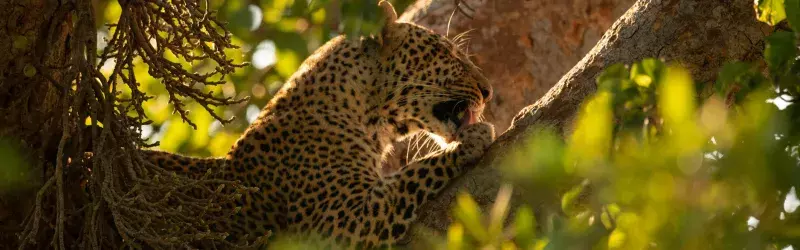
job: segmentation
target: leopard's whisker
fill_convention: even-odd
[[[427,133],[422,144],[423,145],[418,148],[417,148],[416,152],[413,157],[413,161],[414,161],[418,160],[420,156],[423,156],[420,154],[423,149],[428,147],[428,146],[433,140]]]
[[[415,142],[415,147],[413,148],[414,152],[414,154],[412,154],[410,159],[408,159],[409,162],[413,162],[416,161],[417,153],[418,155],[420,147],[419,143],[419,139],[416,144]],[[423,137],[419,137],[420,139],[424,144],[424,139],[421,138]],[[408,150],[411,151],[411,149]]]
[[[406,154],[405,159],[407,162],[409,158],[410,149],[412,148],[412,143],[413,145],[415,140],[416,141],[418,137],[418,133],[413,135],[407,140],[406,150]]]
[[[460,33],[456,35],[452,38],[450,40],[452,41],[450,42],[457,43],[469,30],[466,31],[461,33]]]

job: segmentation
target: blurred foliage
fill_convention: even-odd
[[[18,190],[32,187],[34,185],[30,181],[33,177],[26,174],[28,169],[27,162],[23,159],[20,151],[16,148],[14,144],[7,140],[0,138],[0,159],[3,161],[0,164],[0,194],[12,192]]]
[[[508,158],[503,170],[515,187],[523,189],[524,201],[535,206],[521,206],[507,228],[494,222],[498,217],[495,210],[484,216],[466,194],[459,197],[448,236],[448,249],[800,249],[800,214],[796,211],[800,203],[796,191],[800,184],[800,108],[794,103],[800,95],[800,59],[798,55],[797,31],[777,29],[766,40],[764,56],[766,75],[755,63],[731,62],[722,68],[714,85],[715,93],[710,96],[702,96],[685,69],[653,59],[645,59],[630,66],[612,65],[597,78],[598,92],[584,103],[573,133],[564,140],[548,129],[542,129]],[[800,0],[767,0],[755,2],[759,20],[775,26],[787,18],[791,27],[799,31]],[[497,203],[508,203],[504,198],[498,198]]]
[[[167,91],[159,81],[149,75],[147,66],[139,60],[134,66],[135,76],[141,84],[140,88],[155,97],[143,105],[146,113],[153,123],[143,129],[143,134],[152,142],[160,142],[159,149],[197,156],[224,156],[238,137],[288,78],[311,53],[330,39],[341,34],[357,37],[363,35],[377,34],[382,24],[382,15],[377,6],[377,0],[264,0],[254,1],[232,0],[210,0],[203,3],[208,10],[216,10],[219,20],[227,22],[226,28],[232,32],[234,44],[242,49],[227,51],[228,56],[238,62],[247,62],[251,64],[232,74],[224,85],[204,87],[226,97],[251,97],[250,101],[244,104],[216,108],[215,112],[224,118],[237,117],[233,122],[224,126],[195,103],[188,103],[186,108],[191,111],[189,118],[198,125],[196,131],[178,116],[173,114],[174,108],[170,105]],[[106,24],[117,21],[122,10],[117,0],[95,0],[98,32],[98,37],[105,38],[111,33]],[[196,72],[207,72],[215,66],[211,62],[183,66]],[[393,4],[399,14],[410,4],[412,0],[394,0]],[[130,92],[123,89],[123,98]],[[113,65],[108,65],[104,69],[111,70]],[[98,45],[104,47],[102,38]],[[165,55],[169,60],[171,55]]]

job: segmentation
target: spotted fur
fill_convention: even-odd
[[[492,92],[487,80],[462,52],[448,39],[425,28],[409,23],[395,22],[396,15],[389,2],[380,2],[387,15],[387,23],[379,36],[354,40],[343,37],[334,38],[310,56],[271,101],[223,159],[198,159],[154,151],[147,152],[151,161],[165,168],[183,172],[202,173],[209,167],[222,167],[226,179],[242,181],[246,185],[260,188],[258,192],[246,195],[230,207],[241,206],[241,211],[224,227],[236,235],[261,235],[270,230],[277,232],[315,232],[343,244],[368,248],[395,244],[405,237],[420,208],[437,194],[454,178],[462,174],[469,162],[477,160],[494,138],[493,125],[476,121]],[[442,149],[387,175],[381,175],[379,169],[391,142],[419,132],[434,133],[450,143]]]

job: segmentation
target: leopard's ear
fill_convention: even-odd
[[[386,0],[381,0],[378,4],[384,14],[385,19],[384,20],[384,26],[381,31],[379,38],[379,42],[384,48],[389,47],[390,43],[393,39],[395,24],[397,19],[397,14],[392,4]]]
[[[380,8],[381,8],[383,12],[385,17],[385,21],[386,25],[392,24],[396,22],[397,18],[397,15],[395,10],[393,6],[389,1],[385,0],[381,0],[378,4]]]

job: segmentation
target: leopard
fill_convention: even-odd
[[[378,34],[352,39],[344,35],[333,38],[311,54],[266,105],[224,158],[197,158],[155,150],[145,150],[144,154],[152,164],[174,171],[199,175],[211,168],[221,169],[223,179],[240,181],[246,186],[258,187],[258,192],[246,193],[227,208],[241,208],[224,226],[233,237],[244,235],[263,235],[269,232],[313,232],[341,245],[364,249],[392,246],[406,242],[412,225],[418,217],[422,208],[479,160],[495,138],[494,125],[481,120],[482,114],[493,93],[489,81],[461,48],[446,36],[410,22],[398,21],[394,7],[386,0],[377,3],[385,18]],[[427,133],[442,141],[442,148],[387,174],[380,170],[394,142],[419,133]]]

